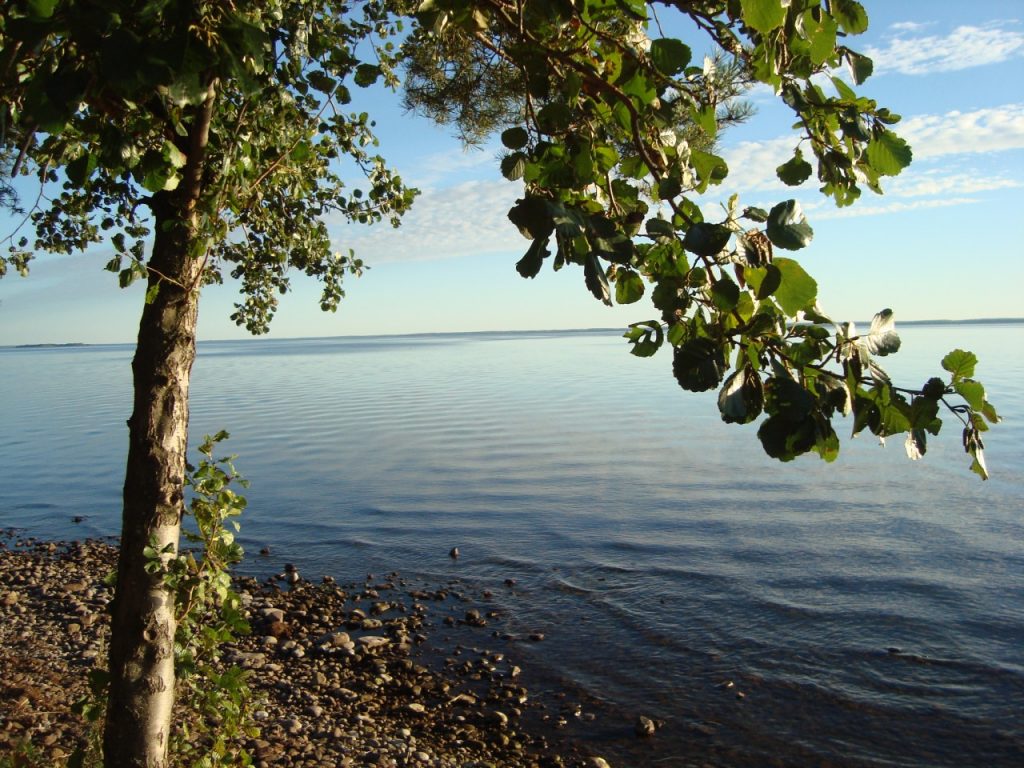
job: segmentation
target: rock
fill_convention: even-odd
[[[17,592],[10,591],[5,593],[0,601],[5,607],[9,607],[14,605],[18,602],[19,597]]]
[[[634,726],[634,732],[639,737],[649,737],[654,735],[658,727],[655,721],[648,717],[644,716],[639,716]]]
[[[268,624],[263,628],[263,634],[271,636],[278,639],[290,637],[291,633],[290,627],[282,621],[276,621]]]
[[[278,622],[284,622],[285,614],[283,610],[278,608],[267,607],[260,610],[260,618],[269,623]]]
[[[503,712],[499,710],[492,710],[487,717],[487,721],[502,727],[507,725],[509,720],[508,716]]]
[[[597,756],[593,756],[589,759],[589,763],[592,768],[610,768],[609,764],[604,758]]]
[[[390,639],[380,636],[369,635],[357,638],[357,642],[363,647],[367,649],[374,649],[386,645],[391,642]]]
[[[529,640],[536,642],[544,641],[545,637],[544,633],[540,632],[534,632],[529,634]]]
[[[449,557],[453,559],[457,559],[460,554],[458,547],[453,547],[449,552]]]

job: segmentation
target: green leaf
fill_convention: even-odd
[[[730,423],[738,423],[743,424],[751,422],[761,414],[763,407],[763,388],[760,379],[754,371],[746,367],[734,373],[726,379],[718,398],[718,405],[723,421]]]
[[[796,200],[788,200],[774,206],[770,212],[768,218],[766,232],[768,237],[775,246],[788,250],[798,250],[808,245],[813,238],[813,231]]]
[[[984,386],[979,382],[969,379],[965,379],[956,382],[954,385],[954,390],[961,395],[971,408],[976,411],[982,411],[985,405],[985,393]]]
[[[313,70],[307,74],[307,79],[310,85],[315,89],[326,94],[332,94],[337,86],[337,81],[321,70]]]
[[[598,258],[593,252],[587,255],[584,265],[584,272],[585,284],[592,294],[599,300],[606,305],[611,306],[610,289],[607,276],[601,266]]]
[[[736,307],[739,300],[740,290],[738,285],[727,277],[723,278],[712,283],[711,290],[711,297],[714,304],[721,312],[730,312]]]
[[[538,274],[542,266],[544,258],[550,255],[547,246],[547,237],[535,239],[523,258],[518,261],[516,265],[517,272],[524,278],[533,278]]]
[[[98,162],[97,156],[87,152],[66,165],[65,171],[68,178],[71,183],[79,187],[83,186],[96,167]]]
[[[721,383],[727,364],[722,346],[710,339],[698,336],[685,342],[674,350],[673,365],[673,373],[680,386],[687,391],[699,392],[715,388]]]
[[[868,29],[868,17],[862,5],[854,0],[832,0],[831,7],[832,14],[842,30],[848,34],[860,34]]]
[[[1001,420],[993,405],[986,400],[981,410],[984,418],[991,424],[998,424]]]
[[[912,162],[912,150],[904,140],[891,131],[886,129],[872,139],[868,144],[866,152],[868,162],[872,169],[881,175],[897,175]]]
[[[522,178],[526,167],[527,157],[523,152],[515,152],[502,158],[500,165],[501,172],[504,177],[510,181],[514,181]]]
[[[795,260],[784,258],[777,258],[772,264],[780,270],[781,276],[781,282],[774,294],[775,299],[783,311],[790,317],[795,316],[801,310],[813,306],[817,296],[817,283]]]
[[[846,59],[854,82],[858,85],[862,84],[873,72],[873,63],[872,59],[852,51],[846,51]]]
[[[519,230],[524,237],[534,240],[548,237],[554,228],[554,224],[550,210],[545,200],[538,197],[528,196],[518,200],[508,213],[508,218]]]
[[[723,225],[703,222],[692,225],[687,231],[683,241],[684,248],[700,256],[715,256],[725,248],[732,235],[732,230]]]
[[[713,104],[701,109],[693,107],[689,110],[691,118],[695,124],[699,126],[710,139],[715,139],[718,127],[716,110]]]
[[[138,276],[135,270],[130,267],[122,270],[119,274],[119,285],[121,288],[125,288],[131,285]]]
[[[364,63],[357,66],[355,72],[354,81],[358,87],[367,87],[373,85],[382,74],[380,66]]]
[[[813,171],[812,167],[803,157],[801,150],[797,148],[794,153],[794,157],[785,163],[777,167],[776,172],[779,179],[789,186],[796,186],[801,184],[809,178]]]
[[[36,19],[43,19],[50,18],[54,12],[59,0],[28,0],[27,5],[27,9],[30,16]]]
[[[656,69],[670,77],[682,72],[690,62],[692,54],[690,48],[680,41],[672,38],[661,38],[652,41],[650,51],[651,59]]]
[[[559,101],[555,101],[546,105],[539,110],[536,117],[538,126],[542,132],[550,135],[561,134],[568,130],[572,120],[572,115],[567,105]]]
[[[894,329],[895,327],[894,315],[891,309],[884,309],[873,317],[869,332],[865,335],[861,335],[857,340],[857,345],[870,354],[884,356],[898,351],[901,344],[900,338]]]
[[[973,377],[978,360],[972,352],[956,349],[947,354],[941,362],[942,368],[951,373],[952,373],[952,380],[954,383],[960,380]]]
[[[809,40],[811,61],[815,66],[819,66],[826,62],[833,54],[835,50],[837,37],[837,23],[833,18],[822,14],[821,24],[814,27]],[[810,30],[813,23],[814,11],[809,10],[804,13],[805,29]]]
[[[972,456],[973,460],[970,469],[977,474],[984,480],[988,479],[989,475],[985,461],[983,451],[984,446],[979,433],[977,429],[973,427],[966,427],[963,433],[963,443],[965,452]]]
[[[742,216],[755,222],[760,223],[766,222],[768,218],[768,212],[761,208],[757,207],[748,207],[744,209]]]
[[[502,131],[502,143],[512,150],[519,150],[529,143],[529,133],[526,129],[518,126]]]
[[[645,227],[648,235],[655,238],[671,238],[674,234],[674,230],[672,225],[669,221],[655,217],[647,220]]]
[[[743,21],[750,27],[764,34],[768,33],[781,26],[786,20],[786,9],[780,0],[741,0],[741,5]]]
[[[682,190],[682,186],[679,180],[673,177],[666,177],[659,180],[658,185],[658,199],[664,200],[668,200],[673,198],[680,194]]]
[[[173,142],[165,141],[163,148],[163,156],[173,168],[178,169],[184,167],[187,162],[187,157]]]
[[[784,462],[791,461],[815,447],[818,439],[815,420],[811,416],[795,421],[779,415],[773,415],[764,421],[759,428],[757,434],[767,455]]]
[[[693,148],[690,155],[690,163],[702,181],[698,191],[704,191],[710,183],[719,184],[728,174],[728,167],[724,159],[716,155],[699,150]]]
[[[641,276],[636,272],[632,270],[620,270],[616,275],[616,289],[615,294],[616,302],[620,304],[629,304],[634,303],[644,296],[645,285]]]
[[[751,267],[744,270],[745,279],[758,300],[763,300],[773,295],[782,283],[782,273],[778,266],[769,264],[764,267]]]
[[[631,354],[638,357],[650,357],[659,349],[664,340],[664,334],[661,324],[655,320],[630,324],[629,328],[623,335],[632,345]]]

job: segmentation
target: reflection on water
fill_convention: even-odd
[[[948,423],[923,462],[909,464],[898,439],[882,450],[870,436],[849,442],[832,466],[810,458],[782,466],[763,456],[752,427],[724,426],[715,413],[714,396],[680,393],[670,375],[668,358],[632,359],[615,333],[496,334],[359,339],[217,342],[201,345],[193,383],[193,436],[228,428],[241,470],[253,481],[244,533],[251,552],[272,541],[275,555],[306,570],[348,577],[393,568],[434,581],[456,578],[508,609],[505,631],[544,631],[547,641],[515,648],[544,685],[565,684],[598,716],[593,726],[574,725],[620,765],[763,765],[770,757],[785,765],[1019,765],[1024,759],[1024,480],[1022,325],[905,327],[903,350],[886,368],[915,384],[938,372],[937,360],[954,345],[974,350],[983,361],[978,373],[1006,421],[985,440],[993,480],[983,484],[968,472],[955,426]],[[1,350],[0,514],[4,522],[56,537],[117,532],[131,349],[117,346],[54,350]],[[667,721],[655,740],[632,738],[631,719],[641,713]],[[453,563],[446,554],[456,544],[463,556]],[[73,515],[88,516],[82,527],[67,524]],[[515,590],[495,588],[516,578]]]

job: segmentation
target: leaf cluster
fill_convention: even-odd
[[[253,764],[251,757],[242,745],[245,739],[260,734],[252,715],[256,703],[243,669],[222,662],[224,647],[250,632],[240,597],[231,586],[231,568],[241,561],[244,553],[235,536],[240,528],[237,520],[246,506],[246,499],[232,489],[233,483],[245,487],[249,484],[234,470],[233,457],[214,457],[214,448],[229,435],[224,431],[206,437],[198,449],[203,458],[197,467],[189,466],[185,484],[190,492],[189,512],[194,528],[182,527],[183,538],[191,545],[174,554],[171,546],[162,551],[152,544],[144,550],[148,572],[159,574],[168,590],[174,595],[177,626],[174,646],[177,689],[177,716],[171,752],[178,764],[199,768]]]
[[[24,272],[32,251],[71,253],[103,241],[112,245],[116,255],[106,264],[123,286],[147,277],[152,291],[175,279],[146,258],[154,227],[179,227],[188,258],[201,264],[199,284],[179,286],[190,291],[230,275],[238,280],[245,298],[236,306],[235,320],[257,333],[266,331],[280,295],[290,288],[288,273],[295,269],[323,281],[322,308],[333,311],[343,295],[342,278],[362,271],[363,263],[332,248],[327,219],[372,223],[386,218],[395,223],[416,195],[375,151],[374,121],[365,113],[347,110],[354,90],[380,82],[394,87],[399,21],[390,18],[382,2],[343,3],[338,0],[272,0],[268,2],[46,2],[18,0],[0,11],[0,117],[6,127],[0,145],[21,172],[35,175],[41,187],[40,201],[30,210],[35,240],[9,238],[16,268]]]
[[[855,202],[863,185],[880,194],[882,177],[898,174],[912,160],[909,146],[890,129],[900,117],[854,91],[872,72],[871,60],[846,45],[846,39],[867,29],[867,14],[856,0],[702,0],[576,0],[542,4],[520,0],[428,0],[419,6],[420,37],[445,35],[445,50],[484,51],[507,72],[505,83],[521,85],[519,121],[501,130],[503,175],[523,184],[523,194],[507,216],[530,244],[515,267],[521,276],[533,279],[549,261],[556,270],[571,264],[582,268],[585,287],[599,302],[629,304],[648,296],[660,317],[631,325],[625,335],[635,355],[649,356],[665,345],[672,349],[673,374],[682,388],[693,391],[719,389],[719,408],[725,422],[748,423],[762,418],[757,432],[766,453],[785,462],[810,451],[831,462],[840,452],[834,419],[852,414],[854,434],[866,429],[881,437],[907,432],[913,458],[925,452],[925,435],[938,433],[940,404],[965,423],[964,445],[978,474],[985,476],[980,432],[998,418],[975,381],[950,381],[920,389],[896,388],[874,360],[899,348],[890,310],[879,313],[867,335],[827,318],[817,306],[817,283],[789,253],[808,247],[815,233],[796,200],[782,200],[769,209],[742,206],[733,194],[718,217],[707,218],[699,196],[726,181],[730,169],[715,149],[724,99],[708,65],[697,67],[684,41],[661,34],[651,9],[674,13],[704,33],[719,52],[711,61],[729,69],[728,83],[766,83],[791,108],[796,119],[793,157],[777,169],[780,180],[794,186],[816,175],[822,192],[841,206]],[[840,65],[851,69],[853,85],[834,75]]]

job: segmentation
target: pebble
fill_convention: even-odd
[[[254,765],[281,768],[351,768],[423,765],[438,768],[563,766],[574,768],[600,765],[560,737],[560,748],[554,750],[542,734],[522,727],[520,718],[536,705],[515,681],[522,672],[507,656],[515,645],[462,649],[455,666],[436,672],[456,643],[430,633],[446,612],[467,618],[460,626],[486,621],[481,609],[455,606],[473,599],[461,586],[450,584],[441,589],[416,591],[395,575],[357,585],[314,584],[298,578],[286,592],[276,583],[240,577],[235,582],[254,632],[225,649],[225,660],[250,670],[249,683],[263,699],[254,715],[261,735],[243,738]],[[81,721],[70,713],[70,704],[85,694],[84,665],[104,663],[109,617],[105,609],[113,594],[101,581],[115,565],[116,552],[104,542],[5,544],[0,532],[0,604],[6,608],[0,632],[0,756],[20,737],[31,734],[45,764],[62,764],[83,734]],[[383,590],[393,590],[385,603],[375,597]],[[285,566],[283,578],[298,574],[297,568]],[[30,702],[23,692],[28,684],[35,686]],[[500,614],[487,611],[486,619],[500,620]]]
[[[634,731],[637,736],[642,737],[649,737],[654,735],[658,727],[655,721],[648,717],[640,715],[638,718],[634,726]]]

